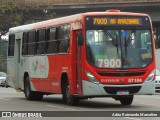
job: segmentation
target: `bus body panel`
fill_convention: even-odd
[[[154,80],[148,82],[144,82],[155,68],[155,57],[154,44],[152,45],[153,55],[153,61],[148,66],[141,68],[128,69],[127,71],[118,71],[115,69],[107,69],[103,68],[103,69],[96,67],[92,65],[87,61],[86,46],[86,39],[85,18],[88,16],[144,16],[148,17],[148,15],[144,14],[131,13],[115,12],[94,12],[92,13],[86,13],[50,20],[23,26],[12,28],[10,30],[10,34],[14,34],[21,37],[15,37],[15,53],[14,57],[8,57],[7,62],[8,84],[16,89],[24,90],[24,77],[26,72],[28,74],[31,87],[31,90],[48,94],[61,94],[62,92],[63,77],[65,76],[69,83],[70,89],[70,94],[74,96],[90,97],[103,96],[118,95],[122,94],[126,95],[141,94],[153,94],[155,90],[155,85]],[[37,31],[43,28],[44,29],[48,30],[48,28],[57,27],[62,26],[67,24],[71,25],[70,32],[69,45],[70,47],[68,52],[66,53],[43,54],[39,55],[38,54],[30,55],[22,55],[22,42],[24,32],[33,31]],[[84,38],[82,46],[78,45],[78,34],[81,34],[82,33]],[[87,77],[88,72],[96,78],[99,83],[90,82],[88,75]],[[144,72],[144,75],[130,76],[124,76],[124,74],[136,73],[137,72]],[[122,74],[119,76],[108,76],[104,73],[113,73]],[[138,89],[137,93],[133,91]],[[111,91],[107,92],[110,87]],[[153,35],[152,37],[152,43],[153,41]],[[20,42],[18,44],[18,38]],[[151,30],[152,32],[152,25]]]
[[[62,73],[66,73],[68,76],[70,80],[71,78],[71,76],[69,76],[71,73],[71,67],[69,61],[70,63],[70,55],[66,54],[61,54],[59,55],[53,55],[41,56],[31,57],[29,61],[30,61],[29,70],[31,81],[34,87],[35,88],[31,90],[38,91],[52,93],[61,93],[61,77]],[[59,62],[60,61],[62,62]]]
[[[21,85],[22,83],[20,79],[24,77],[21,77],[21,73],[20,69],[21,61],[20,62],[21,56],[20,52],[21,50],[21,44],[22,36],[22,32],[17,32],[15,35],[15,43],[14,52],[14,56],[12,57],[8,57],[7,62],[7,72],[9,75],[8,74],[9,79],[8,84],[12,87],[17,88],[15,89],[21,88]]]
[[[128,92],[129,91],[131,92],[132,90],[133,93],[129,93],[131,94],[140,95],[149,94],[147,95],[152,94],[156,93],[155,92],[155,81],[147,82],[149,83],[137,84],[132,84],[128,85],[130,84],[124,85],[110,85],[96,84],[89,82],[85,80],[84,79],[82,83],[83,85],[83,95],[85,96],[89,96],[87,97],[91,96],[92,97],[97,96],[101,96],[118,95],[129,95]],[[133,88],[134,89],[136,90],[134,91],[138,93],[135,93],[134,93]],[[113,88],[118,90],[117,91],[113,90]]]
[[[13,57],[9,57],[11,58],[7,58],[7,84],[14,88],[15,88],[15,83],[14,85],[15,77],[15,60],[14,59],[16,58]]]

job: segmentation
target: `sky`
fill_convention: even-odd
[[[2,41],[8,41],[8,34],[4,35],[2,35],[1,38]]]

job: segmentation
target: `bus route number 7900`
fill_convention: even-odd
[[[105,68],[121,68],[121,60],[119,59],[98,59],[98,67]]]

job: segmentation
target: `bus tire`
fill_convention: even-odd
[[[8,88],[9,86],[8,87],[7,82],[5,82],[5,88]]]
[[[79,99],[78,98],[71,95],[70,94],[70,87],[68,83],[67,84],[66,82],[63,96],[63,100],[66,101],[64,102],[71,106],[75,106],[78,105],[79,101]],[[64,97],[65,97],[65,98],[64,99]]]
[[[37,92],[31,91],[31,87],[30,84],[28,75],[25,79],[24,84],[24,91],[26,99],[30,101],[35,100],[42,100],[43,98],[43,94],[39,92]]]
[[[131,105],[133,101],[134,96],[132,95],[129,96],[120,98],[120,101],[121,105]]]

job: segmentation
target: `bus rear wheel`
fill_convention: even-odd
[[[71,95],[70,94],[70,88],[68,82],[67,84],[66,82],[65,87],[63,94],[63,98],[64,102],[68,104],[68,105],[75,106],[79,103],[79,99],[78,98]]]
[[[31,87],[30,84],[28,75],[25,79],[24,84],[24,92],[26,99],[30,101],[33,100],[42,100],[43,98],[43,94],[39,92],[37,92],[31,91]]]
[[[121,105],[131,105],[133,101],[134,96],[133,95],[129,95],[131,96],[128,96],[120,98],[120,101]]]

